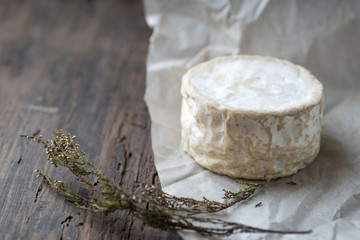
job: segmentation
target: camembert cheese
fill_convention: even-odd
[[[242,55],[221,57],[198,65],[189,70],[183,77],[181,91],[183,97],[181,117],[182,131],[182,144],[184,151],[202,166],[217,173],[237,178],[256,179],[271,179],[290,175],[305,167],[314,160],[319,151],[322,125],[323,99],[323,88],[321,83],[308,71],[302,67],[283,60],[267,57]]]

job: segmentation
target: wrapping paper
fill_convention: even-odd
[[[152,122],[152,142],[155,158],[155,164],[164,190],[172,194],[200,199],[204,196],[212,200],[222,201],[222,189],[238,190],[239,186],[233,179],[213,173],[201,167],[182,151],[180,144],[181,132],[180,117],[181,97],[180,93],[181,77],[192,66],[218,56],[237,54],[254,54],[278,57],[306,67],[323,83],[325,91],[325,104],[320,153],[311,165],[292,176],[271,181],[248,200],[219,213],[216,217],[257,227],[285,230],[313,230],[312,234],[304,235],[249,234],[235,234],[225,239],[357,239],[360,233],[360,76],[360,1],[266,1],[251,0],[247,1],[163,0],[144,0],[146,20],[153,31],[150,41],[147,63],[147,83],[145,99],[149,109]],[[185,239],[206,239],[195,233],[182,231],[181,236]],[[254,206],[261,202],[260,208]]]

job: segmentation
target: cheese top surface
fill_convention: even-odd
[[[319,101],[319,96],[322,96],[322,86],[308,71],[301,67],[282,60],[275,60],[271,58],[254,56],[245,56],[241,58],[237,57],[226,57],[217,59],[201,64],[189,71],[185,78],[189,86],[203,98],[207,99],[211,103],[227,108],[232,109],[248,110],[261,112],[276,111],[298,108]]]

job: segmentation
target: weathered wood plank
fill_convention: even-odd
[[[150,136],[150,118],[143,99],[145,84],[145,61],[150,31],[144,21],[141,1],[120,1],[114,0],[96,1],[0,0],[0,239],[179,239],[178,235],[150,228],[125,211],[119,211],[109,215],[95,214],[77,209],[63,198],[45,186],[36,176],[35,169],[42,168],[58,177],[67,173],[62,170],[52,168],[45,161],[45,156],[41,148],[34,144],[27,145],[25,140],[18,137],[20,133],[39,134],[50,137],[56,127],[77,135],[77,139],[91,160],[110,177],[114,177],[129,188],[134,188],[141,182],[149,182],[159,185],[159,181],[154,167]],[[72,177],[66,177],[64,182],[79,191],[80,187]]]

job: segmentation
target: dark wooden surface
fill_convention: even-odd
[[[0,0],[0,239],[180,239],[177,234],[165,232],[148,227],[125,211],[118,211],[110,215],[96,214],[78,209],[44,184],[41,180],[36,178],[35,169],[42,168],[52,176],[65,176],[65,184],[76,190],[80,190],[80,185],[64,171],[60,169],[53,169],[45,160],[45,155],[42,148],[34,143],[28,144],[18,134],[41,134],[48,139],[56,128],[61,128],[77,136],[78,141],[90,160],[109,176],[113,177],[131,189],[143,182],[150,182],[160,186],[154,165],[150,136],[150,118],[143,98],[145,86],[145,62],[148,42],[151,32],[145,23],[142,2],[138,1],[104,0],[100,1],[54,0]]]

